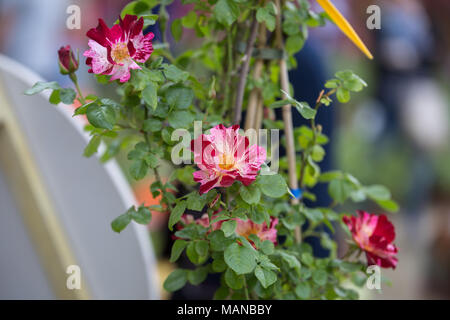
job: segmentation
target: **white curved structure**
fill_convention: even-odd
[[[119,235],[113,232],[110,226],[111,221],[136,202],[129,186],[116,162],[110,160],[105,166],[95,157],[88,159],[81,155],[89,137],[83,130],[83,123],[73,118],[71,109],[63,104],[55,106],[48,102],[49,91],[33,96],[24,96],[23,92],[42,79],[27,68],[0,54],[0,299],[15,299],[89,298],[98,299],[159,299],[159,294],[156,262],[146,227],[133,223]],[[66,269],[71,263],[81,267],[82,289],[69,290],[66,285],[67,276]]]

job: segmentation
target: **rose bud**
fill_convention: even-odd
[[[60,69],[60,73],[64,75],[74,73],[78,68],[79,64],[69,44],[65,47],[61,47],[58,51],[58,57]]]

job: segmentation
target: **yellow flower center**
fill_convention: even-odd
[[[231,170],[235,165],[234,157],[232,155],[226,154],[225,153],[220,156],[219,168],[223,169],[224,170]]]
[[[245,237],[248,241],[249,239],[250,241],[249,236],[253,234],[258,235],[258,234],[260,231],[259,227],[256,225],[252,227],[250,227],[246,230],[239,233],[239,235]]]
[[[111,56],[114,61],[118,63],[120,63],[125,60],[129,58],[131,58],[130,57],[127,45],[124,43],[118,43],[114,45],[113,44],[111,51]]]

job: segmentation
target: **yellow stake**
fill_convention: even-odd
[[[370,59],[374,59],[372,55],[350,24],[334,5],[328,0],[316,0],[319,4],[346,36]]]

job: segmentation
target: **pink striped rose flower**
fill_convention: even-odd
[[[110,30],[103,20],[99,19],[98,27],[90,29],[86,34],[91,40],[88,42],[90,49],[84,52],[84,56],[87,57],[86,64],[91,67],[88,72],[92,73],[107,75],[111,75],[111,81],[118,79],[122,82],[127,82],[130,77],[130,69],[142,69],[136,62],[144,63],[150,56],[153,51],[152,42],[154,35],[153,33],[143,34],[143,27],[144,21],[142,17],[139,19],[134,15],[126,15],[123,19],[119,18],[119,23],[114,25]]]
[[[221,124],[211,129],[209,135],[203,134],[191,141],[191,148],[194,153],[194,160],[200,170],[193,173],[195,182],[200,182],[200,194],[206,193],[213,188],[218,187],[229,187],[236,181],[240,181],[247,186],[253,182],[256,178],[260,169],[266,158],[266,150],[262,147],[255,145],[249,146],[249,139],[239,134],[239,126],[235,125],[228,128]]]
[[[366,254],[368,265],[377,265],[384,268],[391,268],[395,269],[398,261],[396,256],[398,251],[397,247],[393,243],[395,236],[395,229],[393,225],[384,214],[380,215],[371,214],[364,211],[357,211],[358,215],[357,217],[353,216],[350,217],[344,216],[343,220],[348,226],[353,238],[356,243]]]

